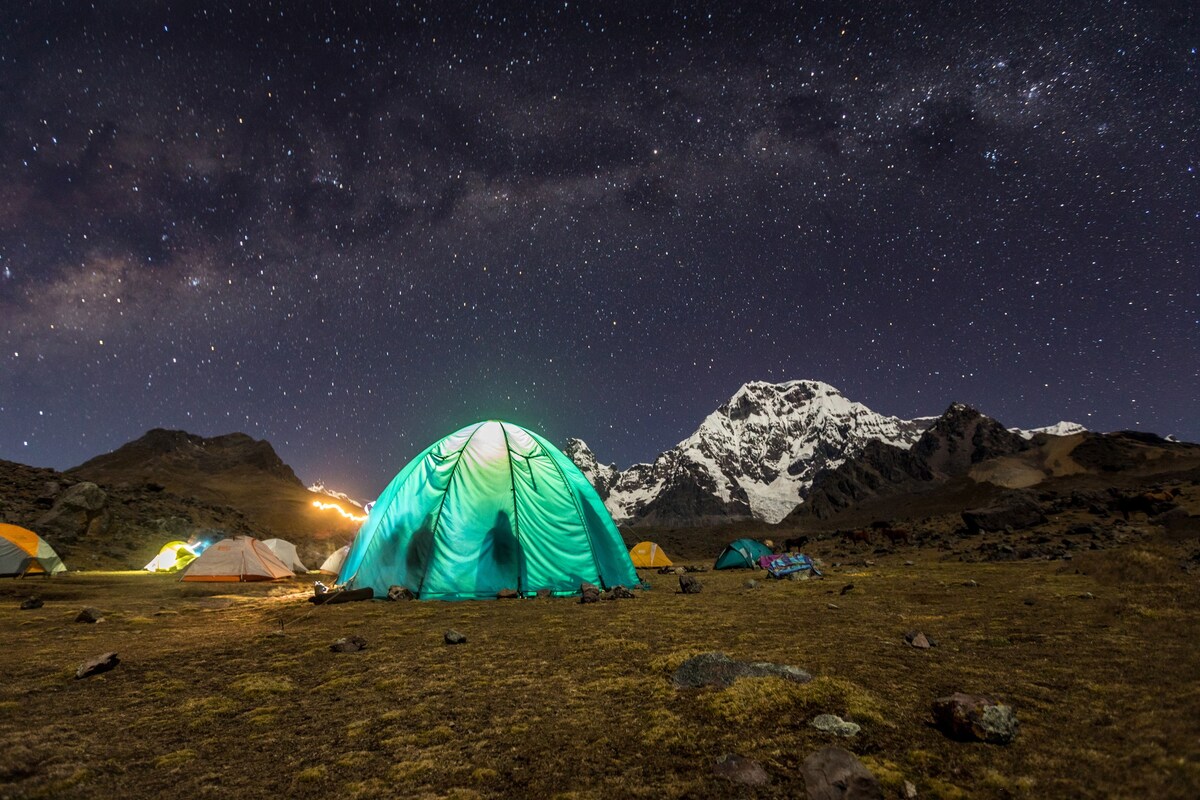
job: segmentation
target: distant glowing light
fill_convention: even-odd
[[[348,512],[336,504],[313,501],[312,505],[321,510],[335,510],[340,513],[343,517],[352,521],[361,522],[367,519],[366,515],[360,516]]]

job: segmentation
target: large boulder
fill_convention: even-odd
[[[965,510],[961,513],[961,517],[968,530],[974,533],[1025,529],[1045,522],[1046,518],[1040,505],[1030,496],[1022,494],[1008,496],[1009,497],[989,507]]]
[[[840,747],[826,747],[810,755],[801,765],[801,774],[804,779],[807,800],[883,800],[884,795],[878,781],[854,755]]]
[[[62,492],[55,500],[50,510],[36,521],[35,529],[53,543],[72,543],[86,535],[106,532],[110,522],[110,516],[107,510],[108,495],[93,482],[81,482]]]
[[[1008,744],[1016,737],[1019,727],[1018,721],[1011,707],[1000,703],[988,697],[955,692],[951,695],[934,700],[932,704],[932,715],[937,728],[951,738],[963,741],[980,741],[997,744]]]

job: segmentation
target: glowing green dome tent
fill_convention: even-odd
[[[583,581],[603,587],[636,585],[639,580],[615,525],[592,486],[570,459],[542,437],[513,424],[492,420],[468,426],[435,443],[411,461],[380,495],[347,555],[338,580],[349,588],[371,587],[378,597],[394,585],[405,586],[421,599],[493,599],[501,589],[511,589],[528,596],[543,588],[557,595],[577,594]]]

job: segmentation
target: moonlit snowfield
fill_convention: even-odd
[[[1188,3],[888,4],[817,6],[434,4],[382,7],[246,3],[234,6],[6,2],[0,17],[0,459],[66,468],[159,426],[212,435],[238,430],[272,441],[302,476],[369,498],[420,448],[475,419],[507,418],[561,442],[574,435],[620,466],[647,461],[688,436],[720,401],[751,380],[823,379],[879,413],[910,420],[960,400],[1025,429],[1067,418],[1095,430],[1136,428],[1200,439],[1196,399],[1199,181],[1196,148],[1200,88],[1195,13]]]

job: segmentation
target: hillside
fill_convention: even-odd
[[[334,511],[314,508],[313,501],[333,504],[354,515],[362,510],[330,496],[309,491],[266,440],[255,440],[242,432],[207,438],[180,431],[156,429],[112,452],[94,458],[67,471],[69,475],[107,486],[138,486],[149,483],[158,484],[173,494],[238,509],[250,524],[265,533],[299,542],[351,536],[359,525]]]

